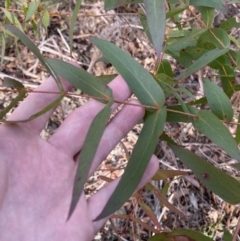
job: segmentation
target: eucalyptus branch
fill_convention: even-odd
[[[170,109],[167,108],[167,111],[170,112],[184,115],[189,117],[198,118],[199,118],[199,116],[189,113],[179,111]]]

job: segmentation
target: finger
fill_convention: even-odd
[[[127,103],[134,104],[136,105],[131,105],[126,104],[122,110],[115,116],[107,126],[100,141],[99,146],[95,155],[94,160],[90,169],[89,176],[91,176],[96,169],[106,157],[114,148],[119,142],[120,140],[126,136],[129,132],[144,116],[145,111],[143,110],[145,109],[140,106],[135,106],[140,104],[140,102],[136,100],[131,100]]]
[[[11,115],[7,120],[15,121],[28,119],[31,116],[44,108],[49,104],[55,100],[60,94],[54,94],[50,92],[58,92],[60,92],[55,81],[52,77],[47,78],[43,83],[33,91],[36,93],[31,93],[29,95],[19,106]],[[50,116],[51,116],[54,110],[52,110],[47,112],[31,121],[24,123],[17,123],[20,127],[32,132],[39,134],[41,132]],[[68,82],[64,79],[60,78],[65,91],[70,90],[73,86]],[[44,92],[48,92],[50,93],[43,93]],[[37,92],[42,92],[38,94]]]
[[[100,213],[103,209],[110,197],[114,191],[120,180],[120,178],[118,178],[104,187],[96,194],[91,197],[87,200],[88,204],[88,209],[90,214],[93,220],[97,219],[96,218]],[[152,156],[152,157],[147,167],[139,184],[136,190],[137,191],[143,187],[149,181],[159,168],[159,164],[158,160],[156,156]],[[103,219],[98,221],[93,222],[94,227],[96,232],[101,228],[108,219],[110,217],[107,217]]]
[[[86,137],[87,133],[92,121],[96,115],[105,105],[95,100],[92,100],[83,106],[73,111],[66,119],[54,134],[53,136],[49,138],[48,142],[59,149],[63,150],[67,154],[73,156],[80,151]],[[113,94],[114,99],[123,102],[127,100],[130,96],[131,92],[128,86],[121,76],[117,76],[109,85],[109,87],[112,88]],[[119,103],[114,103],[112,107],[113,112],[119,105]]]

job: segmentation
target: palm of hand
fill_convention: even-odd
[[[76,209],[68,222],[66,221],[70,205],[74,178],[77,166],[75,159],[76,155],[80,151],[93,116],[104,106],[92,99],[88,104],[72,112],[53,136],[46,141],[41,138],[39,134],[52,112],[46,114],[32,121],[22,124],[6,125],[0,126],[0,151],[1,155],[0,172],[2,179],[0,186],[0,240],[35,240],[69,240],[74,241],[83,240],[91,240],[107,219],[95,222],[93,221],[101,211],[117,184],[118,180],[109,184],[88,200],[82,195]],[[90,171],[89,176],[93,173],[95,169],[120,140],[144,114],[143,108],[134,106],[127,106],[109,123],[106,128]],[[57,97],[55,96],[36,94],[31,94],[15,111],[9,119],[14,120],[21,120],[41,109]],[[110,85],[113,90],[114,98],[120,101],[124,101],[130,96],[130,91],[120,75]],[[155,172],[157,167],[157,160],[153,156],[140,184],[139,189],[147,182]],[[37,89],[42,90],[53,91],[57,88],[54,82],[51,78]],[[69,90],[72,86],[63,80],[64,87]],[[113,104],[113,109],[117,109],[117,104]]]

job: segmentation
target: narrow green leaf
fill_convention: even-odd
[[[196,7],[197,9],[201,14],[202,21],[204,22],[207,27],[211,27],[215,16],[215,8],[207,7],[203,6],[200,6]]]
[[[229,66],[232,65],[232,61],[231,58],[233,58],[239,67],[240,63],[240,51],[232,50],[230,49],[228,53],[228,62],[225,63],[229,65]],[[240,47],[240,43],[239,41],[239,46],[237,47]]]
[[[179,53],[179,55],[175,55],[175,53],[169,52],[166,53],[170,55],[174,58],[175,58],[176,61],[185,68],[187,68],[193,64],[193,62],[194,58],[189,54],[184,50],[186,49],[182,49]]]
[[[0,69],[4,68],[3,67],[4,60],[6,47],[6,40],[5,42],[6,36],[5,37],[4,33],[0,35],[0,47],[1,51],[0,56],[1,56],[0,65]]]
[[[162,133],[165,124],[166,118],[166,111],[165,107],[160,110],[153,112],[149,112],[146,118],[145,123],[139,137],[130,159],[123,175],[119,183],[114,192],[108,201],[100,215],[95,220],[99,220],[110,215],[120,208],[124,203],[124,202],[128,200],[135,190],[140,181],[145,170],[153,153],[157,143],[159,135]]]
[[[49,73],[49,74],[53,76],[57,84],[60,91],[64,92],[64,90],[60,80],[56,73],[53,71],[51,67],[44,58],[37,47],[28,37],[28,36],[18,29],[10,25],[3,25],[6,29],[16,36],[31,50],[43,65],[47,70]]]
[[[82,0],[77,0],[76,3],[76,4],[73,11],[72,17],[70,22],[69,37],[70,52],[70,56],[72,54],[73,40],[73,33],[77,17],[78,13],[82,3]]]
[[[165,100],[164,94],[160,86],[156,82],[149,72],[146,70],[135,60],[127,53],[122,50],[113,44],[104,40],[101,40],[96,38],[92,38],[93,44],[97,46],[101,51],[106,58],[110,61],[117,70],[123,77],[133,92],[137,97],[143,105],[149,106],[148,110],[152,112],[152,107],[158,107],[163,105]]]
[[[176,156],[178,156],[183,163],[192,170],[196,177],[209,189],[220,197],[225,201],[232,204],[236,204],[240,203],[240,193],[236,191],[240,189],[240,182],[238,181],[221,170],[215,167],[203,159],[196,155],[190,151],[185,149],[182,147],[175,145],[169,144],[170,148],[172,149]]]
[[[213,142],[221,147],[233,158],[239,161],[240,161],[240,155],[239,150],[235,141],[231,134],[224,124],[213,114],[209,111],[205,110],[200,110],[198,113],[199,118],[198,119],[194,119],[193,122],[194,127],[205,135]]]
[[[171,232],[163,232],[155,235],[148,239],[148,241],[171,241],[169,240],[178,241],[186,241],[213,241],[212,239],[196,231],[190,230],[175,230]]]
[[[206,97],[203,97],[197,100],[193,101],[192,101],[186,104],[191,105],[196,105],[203,104],[207,104],[207,100]]]
[[[179,14],[188,8],[188,6],[184,6],[183,8],[182,6],[178,8],[175,8],[172,10],[166,13],[166,18],[169,19],[167,18],[172,18],[174,16]]]
[[[162,73],[172,78],[173,78],[173,72],[171,66],[171,65],[168,60],[164,59],[163,59],[158,70],[157,74],[158,74]]]
[[[223,89],[226,94],[230,99],[235,91],[234,85],[235,83],[235,75],[234,71],[232,67],[227,65],[222,65],[219,71],[220,76]]]
[[[189,111],[187,106],[185,102],[182,98],[174,88],[170,88],[170,92],[173,96],[174,95],[181,105],[185,113],[188,113]]]
[[[215,59],[215,60],[208,64],[208,66],[214,69],[218,70],[223,67],[226,63],[227,62],[226,55],[227,54],[223,55]]]
[[[26,16],[25,14],[25,21],[28,21],[34,14],[38,7],[40,3],[40,0],[36,0],[38,1],[32,1],[28,4]]]
[[[105,85],[109,83],[115,78],[118,76],[115,74],[112,75],[105,75],[97,76],[97,79],[100,79]]]
[[[188,173],[184,171],[174,170],[158,170],[156,174],[153,176],[152,180],[158,181],[167,179],[168,178],[172,178],[176,176],[180,176],[187,175]]]
[[[221,24],[220,27],[220,28],[225,30],[227,32],[231,31],[231,30],[233,27],[240,28],[240,22],[239,24],[236,20],[236,17],[234,17],[229,19],[228,19]]]
[[[98,113],[92,122],[88,132],[82,149],[78,160],[78,166],[77,171],[75,177],[73,190],[71,203],[68,218],[69,219],[75,209],[84,188],[84,186],[87,181],[90,168],[98,147],[101,138],[104,131],[106,125],[110,117],[111,111],[111,107],[113,102],[113,98],[107,105]]]
[[[205,32],[200,35],[198,42],[198,44],[203,43],[209,43],[214,44],[217,48],[222,49],[223,47],[225,48],[229,48],[230,44],[230,40],[228,34],[223,29],[219,28],[211,28],[213,29],[209,29]]]
[[[233,237],[229,230],[224,229],[226,230],[224,230],[223,240],[226,241],[232,241],[233,239]]]
[[[0,122],[3,122],[3,119],[10,110],[21,101],[26,97],[26,92],[23,85],[19,82],[11,78],[9,78],[5,77],[3,82],[2,87],[11,87],[19,89],[19,93],[15,99],[11,101],[9,105],[4,109],[0,111]]]
[[[227,2],[228,4],[239,3],[239,0],[231,0]]]
[[[202,32],[207,31],[205,30],[203,31],[199,29],[185,30],[187,29],[179,29],[177,30],[173,30],[170,32],[169,33],[169,37],[168,42],[170,42],[171,43],[176,41],[177,39],[178,38],[191,36],[196,40],[197,40],[196,36],[199,36],[197,35],[204,33]]]
[[[225,119],[230,122],[232,120],[233,116],[233,112],[232,105],[228,97],[227,96],[218,85],[214,83],[209,81],[208,79],[204,79],[204,90],[207,100],[212,112],[219,118],[222,120],[226,120]]]
[[[167,142],[168,143],[172,144],[177,145],[166,133],[167,132],[163,132],[161,136],[161,139]]]
[[[184,71],[175,78],[177,80],[181,80],[181,79],[186,77],[194,73],[198,70],[199,70],[218,57],[228,52],[229,49],[227,48],[223,49],[217,49],[211,50],[198,59],[190,66]]]
[[[236,169],[236,170],[240,171],[240,163],[237,163],[230,165]],[[239,180],[239,179],[238,178],[238,180]]]
[[[3,82],[2,87],[10,87],[19,89],[23,89],[25,88],[23,84],[20,82],[12,78],[6,77],[4,77],[4,81]]]
[[[94,97],[100,101],[104,103],[107,103],[111,97],[111,89],[102,82],[98,80],[98,79],[87,72],[69,63],[56,59],[48,59],[50,58],[46,59],[48,63],[51,67],[57,74],[65,79],[71,83],[77,88],[81,90],[90,96],[94,98]]]
[[[185,49],[181,50],[184,51],[190,55],[193,59],[194,60],[195,60],[199,58],[204,54],[211,50],[216,48],[214,44],[210,43],[201,43],[194,46],[190,46]]]
[[[190,5],[198,6],[202,6],[209,7],[221,10],[224,10],[225,8],[224,4],[225,4],[224,0],[210,0],[212,1],[206,0],[200,0],[202,1],[196,0],[190,0]]]
[[[240,115],[239,113],[238,120],[238,125],[237,126],[235,139],[237,144],[239,144],[240,142]]]
[[[38,23],[34,20],[31,21],[33,30],[36,37],[37,36],[38,38],[39,34],[39,24],[36,24]]]
[[[1,120],[1,122],[6,123],[24,123],[32,120],[44,114],[54,108],[58,106],[61,101],[65,96],[66,95],[62,94],[60,95],[52,102],[40,111],[34,114],[28,118],[23,120],[11,121]]]
[[[184,112],[188,113],[189,111],[186,105],[185,101],[183,101],[183,100],[176,90],[175,88],[174,88],[170,85],[165,82],[161,82],[161,86],[165,85],[164,86],[163,88],[164,92],[169,93],[173,95],[174,95],[181,105],[184,111]]]
[[[143,10],[141,9],[138,10],[138,11],[140,19],[141,24],[144,30],[144,31],[146,34],[150,42],[153,44],[153,43],[149,29],[146,16]]]
[[[174,38],[174,40],[172,43],[168,44],[164,47],[164,52],[169,51],[170,51],[176,54],[177,55],[180,50],[185,48],[189,46],[195,46],[197,42],[197,40],[199,36],[200,35],[206,31],[205,29],[199,29],[201,30],[197,30],[189,31],[189,33],[186,33],[185,31],[184,36],[186,36],[179,39],[180,38]]]
[[[141,3],[144,1],[142,0],[104,0],[104,3],[105,11],[108,11],[118,7],[123,6],[128,4],[137,3]]]
[[[5,4],[4,4],[6,9],[10,8],[11,2],[11,0],[5,0]]]
[[[164,92],[165,96],[165,98],[168,98],[171,94],[170,87],[173,87],[177,82],[172,78],[168,76],[167,75],[162,73],[159,73],[154,76],[154,77]]]
[[[193,102],[195,100],[195,96],[186,88],[182,86],[178,87],[180,88],[176,88],[176,91],[183,93],[184,93],[188,96],[193,99]]]
[[[234,89],[235,91],[239,91],[240,89],[240,85],[234,85]]]
[[[107,60],[108,59],[103,56],[99,58],[95,61],[95,64],[99,62],[103,62],[107,64],[111,63]]]
[[[166,15],[165,0],[154,0],[148,1],[150,0],[144,0],[144,3],[146,11],[147,20],[149,29],[151,36],[157,55],[158,60],[160,60],[162,49],[165,34],[166,22]]]

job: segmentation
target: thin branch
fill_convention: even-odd
[[[66,96],[79,97],[91,98],[97,100],[102,100],[109,101],[109,99],[108,98],[104,98],[92,96],[85,94],[78,94],[70,92],[64,92],[65,97]],[[115,104],[116,103],[127,105],[137,106],[148,109],[158,110],[160,108],[158,107],[150,106],[146,105],[130,103],[127,101],[121,102],[123,101],[114,100]],[[55,91],[42,91],[34,90],[30,88],[26,89],[25,87],[25,92],[28,93],[32,93],[39,94],[37,93],[50,94],[54,94],[58,95],[63,94],[63,93]],[[0,87],[0,91],[5,92],[19,93],[22,89],[23,90],[22,88],[18,89],[19,88],[9,89],[3,88],[2,90]]]
[[[166,110],[169,112],[181,114],[186,116],[195,118],[199,118],[199,116],[192,114],[188,113],[175,110],[169,109]]]

